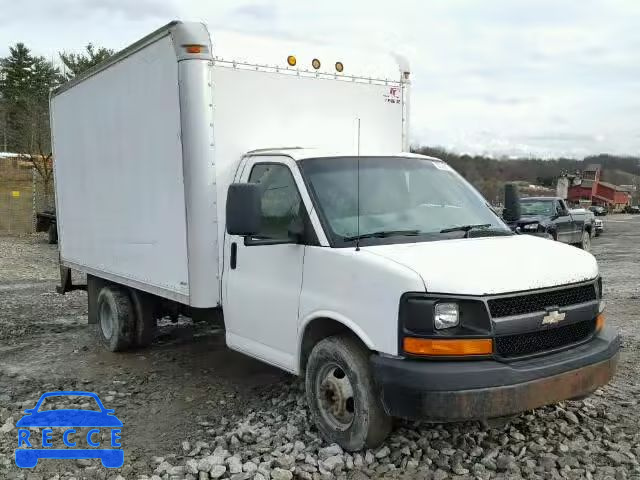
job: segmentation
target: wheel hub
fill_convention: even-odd
[[[321,412],[325,419],[337,429],[342,430],[347,430],[353,421],[354,415],[354,396],[353,389],[349,380],[345,373],[339,366],[332,365],[324,368],[319,377],[320,383],[317,396]]]
[[[100,306],[99,311],[100,327],[105,338],[108,339],[112,338],[114,321],[113,316],[113,312],[107,302],[103,302]]]

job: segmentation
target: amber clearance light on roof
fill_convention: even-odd
[[[433,339],[411,338],[409,337],[404,339],[403,345],[404,351],[411,354],[439,356],[454,356],[477,355],[488,355],[493,353],[493,343],[491,339]]]
[[[297,61],[295,56],[293,55],[289,55],[287,58],[287,64],[292,67],[296,65]]]
[[[187,44],[189,45],[183,45],[184,48],[187,53],[191,54],[195,54],[206,53],[207,49],[207,47],[203,45],[191,44]]]

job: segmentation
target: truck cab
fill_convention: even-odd
[[[404,153],[392,156],[328,155],[308,149],[279,149],[246,154],[242,160],[228,194],[223,283],[223,304],[228,346],[305,377],[308,401],[321,433],[351,450],[375,445],[389,433],[391,416],[438,421],[449,421],[501,417],[563,399],[585,396],[614,373],[619,345],[617,334],[604,326],[601,281],[594,258],[589,253],[527,235],[515,235],[464,179],[440,159]],[[545,260],[528,265],[527,275],[515,274],[513,266],[532,251]]]

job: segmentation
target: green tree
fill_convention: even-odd
[[[59,55],[61,60],[69,71],[65,73],[67,80],[71,79],[85,71],[106,60],[114,54],[114,50],[109,49],[102,47],[95,47],[91,42],[85,47],[85,51],[81,53],[72,53],[60,52]]]
[[[41,177],[45,187],[50,188],[52,177],[52,160],[49,119],[49,90],[60,84],[63,79],[58,69],[43,57],[34,56],[22,42],[9,48],[9,56],[0,59],[0,93],[6,138],[6,149],[16,152],[26,154]]]
[[[22,43],[18,43],[14,46],[9,48],[10,52],[8,57],[0,59],[0,100],[2,107],[3,119],[3,149],[8,150],[18,151],[19,138],[18,121],[20,114],[21,105],[23,105],[28,94],[30,76],[34,62],[28,48]]]

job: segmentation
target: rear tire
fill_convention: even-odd
[[[148,346],[153,342],[156,331],[156,319],[154,313],[154,297],[146,293],[132,289],[129,290],[135,312],[135,331],[133,335],[132,346],[143,348]]]
[[[585,231],[582,232],[582,238],[580,243],[578,244],[579,248],[580,248],[586,251],[590,251],[591,245],[591,238],[589,232],[585,230]]]
[[[378,447],[385,439],[392,429],[392,418],[384,411],[380,394],[376,389],[371,373],[369,359],[370,353],[360,342],[350,335],[337,335],[324,339],[315,345],[308,360],[306,371],[306,391],[307,401],[319,431],[328,442],[337,443],[345,449],[351,451]]]
[[[126,350],[133,343],[135,320],[135,314],[132,302],[128,293],[125,289],[114,285],[108,285],[102,287],[97,299],[97,306],[96,310],[97,318],[96,328],[98,337],[105,347],[113,352]]]

